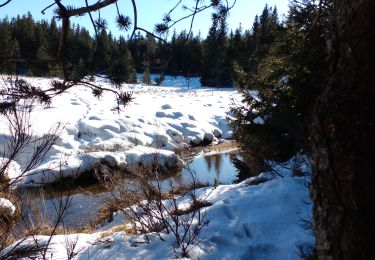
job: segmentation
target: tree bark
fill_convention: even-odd
[[[313,179],[311,187],[312,198],[314,203],[313,224],[316,240],[314,259],[374,259],[375,255],[375,177],[375,166],[372,161],[375,155],[375,129],[374,125],[375,93],[375,0],[334,0],[332,20],[327,39],[327,46],[330,68],[329,76],[326,88],[316,105],[315,109],[312,132],[313,152]]]

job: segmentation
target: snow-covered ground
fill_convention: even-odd
[[[158,162],[166,167],[180,166],[181,162],[173,151],[177,148],[183,148],[191,144],[199,144],[203,139],[215,142],[221,139],[230,138],[232,133],[227,120],[231,116],[228,112],[233,101],[238,104],[242,97],[233,89],[213,89],[200,87],[197,80],[193,79],[188,89],[182,78],[175,79],[167,77],[165,86],[124,85],[124,89],[134,92],[135,99],[121,114],[113,110],[114,97],[106,93],[101,99],[97,99],[85,88],[77,87],[54,99],[50,107],[34,107],[32,118],[34,132],[40,135],[47,133],[54,124],[61,123],[65,126],[58,141],[54,146],[39,169],[24,176],[18,185],[38,185],[41,181],[54,182],[58,176],[53,175],[61,170],[44,172],[39,170],[55,168],[63,161],[68,162],[60,167],[65,176],[92,169],[100,161],[121,166],[142,162],[147,163],[157,158]],[[302,224],[311,219],[311,202],[306,184],[310,178],[294,176],[290,169],[292,161],[283,166],[277,165],[272,166],[284,177],[273,178],[271,173],[262,173],[261,178],[268,181],[255,185],[260,182],[252,178],[236,184],[202,188],[196,191],[200,199],[209,201],[212,205],[202,209],[209,221],[207,226],[203,228],[199,237],[199,243],[190,251],[189,256],[194,259],[298,259],[298,247],[308,248],[314,244],[314,236]],[[163,235],[164,242],[155,238],[146,243],[144,235],[131,235],[115,231],[114,225],[123,224],[124,219],[120,212],[114,216],[114,221],[90,234],[57,235],[52,238],[50,250],[46,257],[50,259],[66,259],[66,244],[77,241],[77,259],[167,259],[179,257],[174,249],[175,241],[173,235]],[[8,178],[13,178],[24,168],[25,156],[19,156],[7,172]],[[30,78],[31,83],[38,86],[47,86],[48,79]],[[0,132],[4,137],[9,134],[4,122],[0,122]],[[310,167],[306,162],[301,165],[303,172],[308,172]],[[40,244],[47,241],[49,237],[37,236]],[[186,203],[188,198],[177,199],[181,207]],[[25,242],[32,243],[36,242],[31,239]],[[104,81],[99,83],[109,87]]]
[[[284,177],[273,179],[271,173],[263,173],[261,177],[270,181],[251,186],[252,178],[236,184],[198,189],[197,193],[199,198],[209,201],[212,205],[202,209],[206,214],[208,225],[202,229],[197,245],[190,250],[189,257],[193,259],[259,259],[263,260],[272,259],[299,259],[298,248],[310,249],[314,242],[313,234],[302,223],[311,219],[311,203],[306,185],[310,177],[297,177],[288,169],[292,167],[292,161],[282,166],[275,164],[274,168]],[[76,251],[79,252],[76,259],[164,259],[179,258],[178,250],[174,250],[175,242],[173,235],[163,235],[164,242],[153,237],[148,243],[143,235],[128,235],[123,232],[98,231],[91,234],[83,234],[59,235],[52,238],[50,254],[46,255],[48,259],[65,259],[67,242],[77,241]],[[121,214],[117,214],[113,222],[120,225],[122,219]],[[308,172],[310,167],[305,163],[301,165],[302,172]],[[39,243],[47,242],[48,237],[38,236]],[[187,198],[182,198],[178,200],[180,207],[186,202]],[[31,239],[26,243],[34,244]]]
[[[41,135],[50,131],[51,127],[59,123],[65,126],[58,140],[49,153],[44,162],[38,169],[28,172],[17,184],[33,186],[56,181],[63,173],[63,177],[79,174],[92,168],[100,161],[113,165],[124,166],[136,163],[141,160],[149,161],[157,155],[159,161],[163,167],[170,168],[180,167],[182,163],[172,151],[185,148],[192,144],[196,145],[204,141],[215,141],[232,137],[227,120],[231,116],[228,112],[233,101],[240,102],[240,95],[233,89],[225,89],[201,88],[198,78],[192,78],[188,87],[187,81],[182,77],[166,77],[165,86],[125,85],[121,89],[133,92],[135,99],[120,113],[113,109],[115,105],[114,96],[107,92],[99,99],[95,98],[89,89],[82,87],[75,87],[60,96],[54,98],[51,106],[47,107],[37,106],[33,108],[31,121],[34,133]],[[31,84],[44,88],[48,86],[50,80],[42,78],[26,78]],[[19,156],[16,160],[22,168],[25,164],[26,156]],[[5,123],[0,122],[0,131],[7,136],[8,130]],[[109,88],[109,84],[99,78],[96,83]]]

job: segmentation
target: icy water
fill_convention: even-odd
[[[221,184],[231,184],[238,180],[238,174],[236,169],[231,160],[237,155],[230,153],[218,153],[220,154],[203,155],[195,158],[191,161],[187,163],[187,167],[180,173],[161,182],[163,190],[168,188],[172,182],[173,187],[191,184],[193,179],[199,184],[205,186],[211,186]],[[93,223],[96,219],[99,211],[103,204],[111,195],[107,188],[103,185],[98,184],[83,188],[76,188],[69,190],[71,200],[67,215],[64,220],[65,227],[81,227]],[[25,195],[31,198],[34,210],[30,214],[44,222],[52,220],[56,217],[56,212],[55,208],[58,208],[59,198],[67,199],[67,191],[49,193],[45,191],[42,195],[39,190],[31,192]],[[125,179],[123,181],[129,181],[129,186],[135,180]]]
[[[230,153],[216,153],[218,154],[205,155],[194,158],[191,162],[188,162],[187,167],[178,175],[170,179],[178,185],[188,184],[191,183],[193,178],[194,178],[197,183],[206,186],[213,186],[219,184],[231,184],[238,180],[237,171],[235,167],[232,162],[233,157],[237,155]],[[168,182],[169,180],[164,181]]]

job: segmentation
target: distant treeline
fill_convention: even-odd
[[[156,39],[150,35],[136,34],[132,41],[121,36],[117,38],[105,30],[99,30],[97,37],[92,36],[87,29],[76,25],[72,25],[68,38],[66,59],[76,71],[78,77],[82,71],[86,70],[108,75],[113,78],[117,77],[119,82],[134,82],[136,72],[141,73],[147,72],[174,75],[182,75],[186,77],[201,77],[202,85],[213,86],[225,86],[233,84],[234,68],[236,64],[248,70],[256,69],[258,60],[264,56],[269,44],[273,42],[276,32],[282,30],[282,26],[279,22],[276,8],[270,8],[266,6],[260,16],[256,16],[251,28],[245,29],[240,26],[235,31],[229,31],[225,16],[221,19],[214,19],[206,39],[202,39],[201,35],[188,34],[185,30],[177,34],[175,30],[167,43]],[[54,19],[50,20],[35,21],[30,13],[10,19],[6,18],[0,21],[0,73],[15,74],[25,74],[35,76],[59,76],[59,68],[56,63],[59,45],[59,27]]]

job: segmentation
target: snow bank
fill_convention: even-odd
[[[129,169],[133,169],[141,165],[146,166],[156,166],[163,172],[174,171],[182,169],[184,165],[184,163],[174,152],[150,147],[136,146],[127,150],[114,152],[94,152],[82,154],[75,156],[71,156],[65,159],[61,159],[51,160],[36,169],[27,172],[19,178],[17,184],[24,186],[37,186],[56,182],[63,178],[76,178],[82,174],[90,172],[92,174],[96,173],[102,175],[106,174],[106,169],[103,165],[108,166],[112,168],[116,168],[120,167]]]
[[[249,185],[249,180],[234,185],[222,185],[215,188],[204,188],[197,190],[198,197],[211,202],[212,206],[204,208],[209,224],[202,231],[199,237],[200,243],[190,251],[190,258],[196,259],[299,259],[297,247],[309,248],[315,243],[312,233],[303,227],[301,220],[310,220],[312,208],[306,183],[310,181],[309,177],[294,177],[292,172],[280,166],[274,167],[284,178],[271,179],[272,173],[263,173],[263,177],[268,177],[269,181],[255,185]],[[68,239],[79,237],[78,242],[79,253],[76,259],[170,259],[176,257],[173,248],[175,240],[171,234],[163,237],[164,241],[152,239],[148,242],[143,235],[127,235],[122,232],[112,233],[106,231],[106,233],[98,232],[91,234],[78,234],[68,235]],[[64,236],[55,236],[52,240],[51,251],[56,259],[65,258]],[[189,201],[184,197],[177,201],[181,208]],[[121,214],[116,214],[114,222],[121,223]],[[301,169],[308,172],[310,166],[306,164]],[[49,238],[39,236],[39,242],[45,241]],[[284,166],[292,167],[292,162]]]
[[[135,148],[125,151],[126,161],[126,165],[131,166],[137,166],[141,164],[147,166],[156,165],[160,167],[165,170],[180,169],[184,166],[184,162],[172,151],[156,149],[151,147],[137,146]]]
[[[192,145],[207,144],[231,137],[232,133],[227,120],[232,117],[228,112],[233,101],[240,102],[241,97],[234,89],[226,88],[215,89],[201,87],[197,78],[191,79],[189,88],[186,80],[182,77],[166,77],[165,86],[147,86],[142,84],[128,85],[123,85],[121,90],[133,92],[135,99],[120,113],[112,109],[115,104],[113,95],[105,93],[101,99],[94,98],[89,89],[80,87],[72,88],[62,95],[54,98],[51,107],[35,106],[31,116],[33,132],[41,135],[47,133],[54,124],[61,123],[66,126],[57,142],[52,148],[43,162],[40,168],[28,173],[26,178],[17,184],[48,182],[56,180],[57,170],[48,171],[52,176],[46,176],[46,170],[50,167],[58,168],[63,164],[62,174],[66,177],[89,170],[100,159],[98,155],[108,156],[112,153],[117,164],[128,163],[125,158],[135,158],[148,160],[147,156],[138,156],[134,150],[127,155],[125,151],[139,146],[154,148],[160,151],[174,151],[178,149],[184,149]],[[44,88],[48,87],[50,80],[41,78],[27,78],[31,84]],[[107,88],[112,87],[102,79],[97,79],[97,83]],[[16,158],[16,162],[20,164],[22,170],[25,163],[21,158]],[[1,130],[4,137],[9,136],[9,132],[3,126]],[[180,163],[168,155],[171,165]],[[0,117],[0,125],[6,126],[2,124],[4,119]]]

